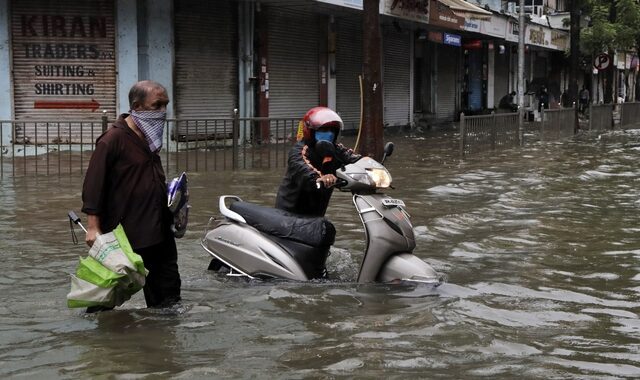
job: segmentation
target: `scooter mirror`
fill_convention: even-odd
[[[383,155],[381,162],[383,165],[384,163],[384,162],[388,156],[392,155],[394,149],[394,145],[393,142],[388,142],[385,146],[384,148]]]
[[[384,150],[385,156],[391,156],[394,150],[394,143],[392,142],[387,142],[389,143],[385,144]]]

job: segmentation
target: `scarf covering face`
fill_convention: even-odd
[[[132,110],[130,114],[135,124],[143,133],[149,145],[150,150],[153,152],[159,151],[162,146],[162,140],[164,127],[166,120],[166,111],[156,111],[152,110],[138,111]]]

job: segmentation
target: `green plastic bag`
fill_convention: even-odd
[[[86,258],[80,258],[75,275],[71,275],[71,290],[67,296],[67,305],[71,308],[77,308],[95,306],[115,307],[120,305],[129,299],[144,286],[146,276],[148,272],[145,268],[141,257],[133,252],[122,226],[118,225],[112,232],[100,235],[96,239]]]

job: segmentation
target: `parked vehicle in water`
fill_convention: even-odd
[[[252,204],[232,195],[224,195],[219,198],[219,208],[223,218],[219,219],[212,218],[201,242],[204,249],[213,257],[209,269],[226,271],[228,275],[252,278],[276,278],[305,281],[326,276],[325,262],[335,238],[335,228],[329,220],[323,217],[301,217],[278,209]],[[416,245],[412,224],[403,201],[389,197],[383,191],[391,186],[391,176],[383,164],[369,157],[364,157],[354,163],[346,165],[336,171],[338,190],[351,192],[354,206],[364,226],[366,246],[358,274],[357,283],[406,281],[433,284],[438,284],[441,278],[432,267],[412,253]],[[320,148],[331,154],[334,145],[327,142],[318,142]],[[393,152],[393,143],[385,145],[385,155],[382,161]]]

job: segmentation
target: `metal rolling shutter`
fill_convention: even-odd
[[[341,19],[337,21],[336,54],[336,110],[340,115],[344,122],[345,126],[345,130],[353,129],[358,130],[360,119],[360,91],[359,76],[362,72],[362,26],[360,20],[347,20]]]
[[[310,13],[285,9],[269,8],[268,42],[269,66],[269,116],[277,118],[301,118],[309,109],[318,105],[320,92],[319,75],[319,38],[317,17]]]
[[[455,116],[457,99],[457,76],[458,56],[459,48],[443,45],[438,46],[437,64],[436,117],[440,120],[454,120]]]
[[[116,66],[114,4],[112,0],[98,2],[86,0],[14,0],[11,4],[11,21],[14,118],[18,120],[32,120],[65,121],[60,130],[60,135],[49,136],[49,141],[78,142],[81,135],[87,143],[91,138],[91,127],[68,121],[100,121],[103,109],[112,120],[116,115]],[[17,141],[42,143],[46,137],[45,123],[28,125],[18,129]]]
[[[231,1],[219,1],[211,2],[196,0],[175,0],[175,100],[176,118],[181,119],[195,119],[226,118],[231,117],[233,109],[237,107],[237,95],[238,91],[237,72],[238,68],[236,51],[237,37],[235,12]],[[181,123],[179,127],[181,135],[187,133],[186,123]],[[189,126],[188,130],[191,134],[195,133],[195,127]]]
[[[410,50],[410,35],[400,33],[393,30],[387,30],[383,39],[383,61],[384,66],[383,70],[384,112],[384,122],[388,125],[405,125],[409,124],[411,120],[410,99],[410,61],[411,57]]]
[[[494,80],[494,104],[497,108],[502,97],[509,92],[509,56],[506,51],[504,54],[499,54],[496,50],[494,63],[495,67],[494,72],[495,77]]]

